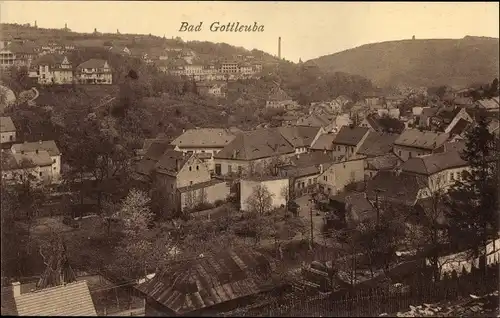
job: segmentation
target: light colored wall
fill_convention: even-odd
[[[253,194],[254,189],[257,185],[261,184],[267,188],[272,195],[272,207],[277,208],[282,205],[286,205],[286,198],[282,194],[283,189],[289,187],[289,181],[288,177],[283,179],[272,180],[264,181],[242,180],[240,182],[240,202],[241,210],[246,211],[249,209],[247,202],[248,198]]]
[[[176,146],[175,150],[178,151],[184,152],[185,153],[191,151],[194,153],[208,153],[215,154],[222,150],[224,148],[222,147],[216,147],[212,148],[204,147],[199,147],[195,148],[191,147],[182,147]]]
[[[328,194],[335,195],[342,191],[348,183],[354,182],[363,181],[365,176],[364,167],[364,160],[360,159],[361,160],[355,160],[336,163],[331,166],[322,174],[318,178],[318,184],[324,188],[324,193]]]
[[[55,156],[51,156],[51,158],[53,162],[51,167],[53,179],[55,180],[59,180],[60,179],[61,169],[61,156],[59,155]]]
[[[176,187],[179,188],[211,180],[210,172],[207,166],[200,160],[196,158],[191,157],[180,170],[177,175],[177,180]]]
[[[229,173],[228,166],[231,165],[232,171],[234,173],[238,171],[238,166],[242,166],[242,173],[248,173],[252,165],[255,172],[256,171],[261,171],[271,162],[277,158],[282,160],[286,160],[291,157],[297,153],[290,153],[292,154],[287,154],[275,157],[271,157],[249,161],[241,160],[222,159],[214,158],[214,165],[221,164],[221,175],[226,175]]]
[[[394,154],[396,154],[402,161],[406,161],[411,157],[416,157],[425,155],[430,154],[432,154],[432,151],[423,149],[404,146],[394,144],[393,148]]]
[[[20,181],[20,176],[26,176],[30,174],[35,177],[33,181],[43,181],[49,183],[53,181],[53,177],[52,170],[51,166],[45,166],[41,167],[37,167],[11,170],[2,170],[2,178],[8,181],[13,182]]]
[[[191,208],[195,206],[204,202],[212,204],[218,200],[225,200],[229,197],[230,193],[230,185],[226,182],[221,182],[208,187],[187,192],[181,193],[180,197],[181,209],[183,212],[186,208],[190,208],[189,205],[193,205]]]
[[[13,132],[4,132],[0,133],[1,144],[2,143],[4,143],[16,141],[16,133],[15,131]],[[12,140],[11,138],[12,135]]]

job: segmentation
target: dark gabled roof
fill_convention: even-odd
[[[316,150],[333,150],[333,142],[336,136],[336,134],[332,133],[327,133],[329,134],[324,134],[320,135],[316,141],[312,144],[311,149]]]
[[[466,147],[465,141],[457,141],[453,142],[447,142],[443,145],[444,149],[444,152],[448,152],[455,151],[461,153]]]
[[[396,139],[394,144],[409,147],[424,149],[432,150],[438,148],[448,140],[449,134],[443,133],[439,133],[428,131],[422,131],[414,129],[405,129],[397,139]]]
[[[178,168],[182,168],[189,159],[190,155],[180,152],[173,150],[167,150],[161,157],[157,163],[155,168],[157,172],[162,173],[173,176],[176,176],[179,171]]]
[[[172,150],[175,148],[167,141],[153,141],[148,148],[144,156],[144,158],[150,159],[153,160],[158,161],[164,153],[168,150]]]
[[[369,128],[359,127],[343,126],[337,134],[334,140],[334,144],[339,144],[344,145],[355,146],[359,144],[364,136],[369,132]]]
[[[383,129],[382,125],[380,123],[380,116],[377,114],[370,114],[366,116],[366,120],[371,127],[376,131],[379,131]]]
[[[11,117],[2,117],[4,116],[0,117],[0,132],[12,132],[16,131],[16,129]]]
[[[175,264],[165,271],[157,273],[152,280],[140,285],[138,289],[153,300],[178,314],[188,314],[209,307],[229,301],[256,294],[265,290],[260,275],[251,272],[270,273],[274,268],[274,263],[272,259],[251,249],[244,249],[240,248],[222,252],[215,255],[207,255]]]
[[[399,136],[399,134],[386,133],[376,132],[370,131],[367,137],[357,152],[358,153],[368,156],[381,156],[388,153],[392,152],[393,146],[395,141]]]
[[[414,157],[407,160],[400,168],[405,172],[415,173],[428,176],[445,170],[454,168],[463,167],[469,164],[461,158],[459,153],[455,151],[449,151],[451,152],[446,152],[427,155],[418,157]]]
[[[285,127],[279,127],[278,130],[285,139],[289,142],[295,147],[310,147],[312,142],[318,133],[320,128],[316,127],[296,126],[289,126]]]
[[[377,171],[382,170],[391,170],[397,167],[398,165],[401,161],[394,153],[389,153],[384,155],[368,158],[365,161],[367,166],[366,169],[377,170]]]
[[[214,156],[216,158],[225,159],[248,160],[253,160],[287,154],[294,153],[295,149],[279,132],[277,129],[256,129],[258,130],[249,131],[238,134],[235,139]]]
[[[78,65],[77,69],[81,69],[90,68],[99,69],[104,68],[104,67],[107,62],[106,60],[98,59],[91,59],[89,60],[84,62],[79,65]],[[109,68],[109,64],[108,62],[108,66]]]
[[[364,193],[350,193],[345,196],[344,200],[346,205],[346,210],[349,215],[350,219],[355,222],[359,222],[376,217],[376,214],[374,208],[370,202],[366,197]]]
[[[316,113],[312,113],[306,117],[300,118],[297,121],[296,125],[299,126],[318,127],[322,127],[326,126],[330,123],[326,118],[318,116]]]
[[[66,56],[58,54],[47,54],[40,57],[32,63],[32,65],[37,66],[43,65],[47,65],[51,67],[56,67],[60,66],[63,62],[65,58],[67,59],[68,63],[70,63],[71,64],[69,60]]]
[[[14,43],[10,43],[5,49],[6,50],[8,50],[14,53],[27,54],[35,54],[34,47],[35,49],[34,45],[32,45],[29,43],[20,43],[12,42]]]
[[[320,166],[323,165],[323,172],[327,169],[333,164],[333,160],[329,155],[322,152],[314,152],[299,155],[290,159],[290,164],[280,168],[281,173],[285,176],[298,178],[301,177],[315,174],[319,174],[321,170]]]
[[[426,188],[427,184],[426,177],[402,172],[398,173],[394,171],[379,171],[374,178],[367,181],[366,190],[367,195],[370,200],[376,200],[377,194],[379,198],[395,203],[399,203],[411,206],[415,204],[420,189]]]
[[[460,118],[449,132],[450,136],[460,135],[461,134],[465,131],[466,131],[469,126],[473,124],[462,118]]]

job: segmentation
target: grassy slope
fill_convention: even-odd
[[[460,87],[479,82],[489,82],[498,75],[499,61],[499,38],[467,37],[461,39],[404,40],[369,44],[313,60],[321,67],[325,67],[332,71],[340,71],[363,76],[372,80],[379,85],[387,86],[401,84],[424,86],[447,84]]]

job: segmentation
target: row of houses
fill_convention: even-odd
[[[113,79],[112,70],[109,64],[106,60],[98,59],[91,59],[84,62],[73,68],[73,66],[66,56],[55,54],[48,54],[42,56],[32,63],[29,74],[30,78],[34,78],[40,85],[50,85],[54,84],[58,85],[71,84],[75,83],[80,84],[98,84],[111,85]]]
[[[61,179],[61,158],[62,154],[56,144],[53,140],[49,140],[33,142],[16,142],[16,129],[11,117],[0,117],[1,154],[2,160],[1,165],[2,179],[8,182],[18,182],[22,181],[41,182],[50,184],[59,182]]]

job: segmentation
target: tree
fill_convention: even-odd
[[[480,115],[475,126],[466,133],[466,147],[461,157],[469,163],[469,169],[463,173],[461,180],[457,181],[449,193],[447,203],[449,210],[447,217],[450,221],[450,232],[453,242],[457,245],[472,249],[475,256],[483,254],[487,251],[480,252],[482,246],[485,250],[487,241],[498,234],[498,220],[499,216],[498,203],[498,166],[500,158],[498,151],[499,139],[489,132],[487,119]]]
[[[270,212],[272,208],[273,196],[274,196],[268,189],[265,185],[259,184],[253,188],[252,194],[247,198],[246,202],[249,211],[254,212],[261,216]]]

